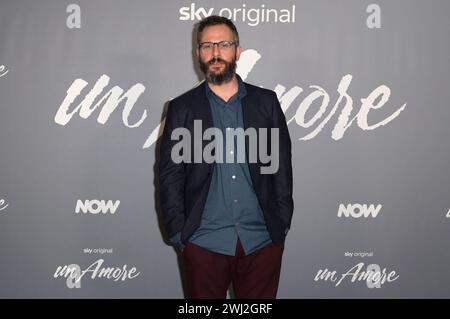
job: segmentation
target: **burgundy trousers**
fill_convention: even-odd
[[[275,299],[277,293],[281,268],[282,256],[284,249],[284,241],[277,245],[271,243],[246,256],[238,238],[235,257],[209,251],[188,241],[182,253],[183,257],[186,278],[187,298],[225,299],[227,291],[232,282],[233,285],[235,297],[241,299]]]

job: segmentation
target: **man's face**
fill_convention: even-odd
[[[218,85],[229,82],[234,76],[236,68],[236,62],[239,58],[242,51],[241,47],[234,45],[227,49],[220,49],[218,45],[214,45],[210,50],[197,49],[197,54],[201,70],[205,75],[207,81],[213,84]],[[213,25],[205,28],[202,33],[200,43],[211,42],[232,41],[236,40],[232,31],[227,25]]]

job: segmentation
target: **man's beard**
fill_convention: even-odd
[[[208,82],[216,85],[220,85],[229,82],[233,77],[235,73],[236,69],[236,57],[233,58],[231,62],[227,62],[222,59],[218,57],[214,57],[208,62],[203,62],[199,57],[199,63],[201,71],[205,74],[205,77]],[[211,70],[209,66],[216,62],[222,62],[225,66],[223,71],[218,73]]]

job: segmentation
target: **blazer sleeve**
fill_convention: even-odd
[[[276,173],[272,174],[275,196],[279,215],[286,227],[285,232],[286,235],[291,225],[292,216],[294,207],[293,200],[293,186],[291,145],[291,141],[285,117],[275,92],[273,92],[273,103],[272,107],[273,117],[273,127],[279,129],[279,168]]]
[[[160,145],[159,177],[160,195],[160,203],[163,215],[164,224],[169,237],[172,237],[181,231],[185,223],[184,206],[185,170],[185,165],[183,162],[179,163],[173,163],[171,156],[172,147],[179,141],[171,139],[172,131],[176,128],[183,127],[178,118],[177,109],[172,101],[169,103],[163,132]]]

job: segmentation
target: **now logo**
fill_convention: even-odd
[[[102,213],[104,214],[108,213],[114,214],[120,204],[120,200],[116,200],[114,203],[112,200],[104,201],[106,200],[98,200],[96,199],[83,201],[79,199],[76,204],[75,213],[79,213],[81,212],[85,214],[87,213],[96,214]]]
[[[370,216],[373,218],[377,217],[379,213],[382,206],[383,205],[379,204],[375,207],[374,203],[368,206],[365,204],[348,204],[346,207],[344,204],[340,204],[337,216],[340,217],[350,217],[357,218],[364,217],[366,218]]]

